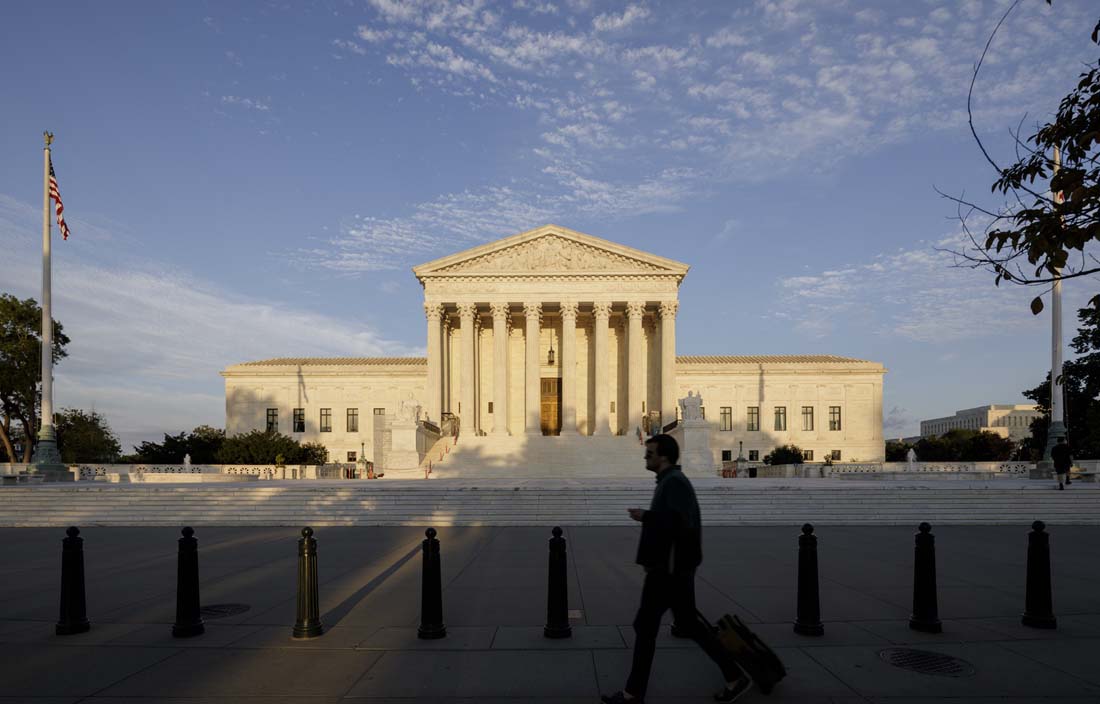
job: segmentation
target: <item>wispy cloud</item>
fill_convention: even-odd
[[[406,355],[420,352],[382,337],[367,320],[349,322],[304,309],[297,310],[236,294],[212,283],[152,262],[123,260],[119,248],[101,240],[93,245],[72,239],[63,244],[69,251],[56,253],[53,280],[54,314],[70,336],[69,355],[57,368],[56,405],[101,409],[127,443],[189,428],[172,426],[173,419],[202,418],[218,427],[224,423],[224,398],[219,371],[231,363],[277,356]],[[0,274],[5,290],[21,297],[40,298],[40,260],[35,256],[38,210],[27,204],[0,194],[0,247],[8,254],[0,259]],[[74,233],[87,231],[89,223],[73,221]]]
[[[237,106],[262,112],[268,112],[270,109],[270,98],[263,99],[246,97],[233,95],[223,95],[220,102],[225,105]]]
[[[822,338],[837,332],[844,326],[858,324],[861,329],[889,339],[946,345],[956,342],[1015,334],[1038,333],[1048,321],[1031,315],[1027,302],[1045,289],[1008,285],[993,287],[991,274],[960,267],[946,250],[960,250],[967,243],[959,233],[951,233],[936,241],[924,241],[914,247],[877,255],[846,268],[783,278],[777,282],[779,293],[770,315],[788,321],[808,337]],[[1084,306],[1088,297],[1080,286],[1068,290],[1065,305],[1067,311]]]
[[[641,5],[630,5],[621,13],[607,13],[596,16],[592,21],[593,28],[599,32],[611,32],[621,30],[650,16],[650,11]]]

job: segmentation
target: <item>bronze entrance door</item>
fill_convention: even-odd
[[[542,378],[541,383],[541,398],[540,427],[543,435],[559,435],[561,426],[561,391],[560,378]]]

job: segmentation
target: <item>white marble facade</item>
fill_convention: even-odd
[[[678,400],[690,391],[702,395],[717,461],[723,449],[738,455],[735,437],[762,456],[775,445],[790,441],[822,455],[840,450],[842,461],[882,459],[882,378],[885,370],[880,364],[830,356],[677,357],[675,335],[679,287],[689,266],[561,227],[549,225],[416,266],[413,271],[424,288],[427,358],[280,359],[238,364],[225,369],[228,433],[264,428],[271,408],[275,408],[280,430],[300,439],[325,442],[333,459],[345,460],[348,452],[364,451],[372,458],[375,417],[395,413],[411,395],[422,407],[422,418],[438,423],[448,413],[458,418],[464,435],[620,435],[675,420]],[[778,403],[786,404],[786,430],[776,431],[773,416]],[[759,407],[760,430],[748,430],[748,407]],[[801,431],[805,406],[814,407],[814,430]],[[841,406],[839,429],[828,431],[830,409]],[[347,431],[347,409],[356,409],[358,431]],[[294,408],[306,419],[302,433],[292,429]],[[332,429],[321,431],[321,410],[328,407]]]

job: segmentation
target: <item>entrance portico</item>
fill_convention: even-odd
[[[678,288],[689,266],[557,226],[549,225],[424,264],[413,269],[423,286],[428,339],[425,409],[430,420],[438,422],[444,413],[457,414],[463,434],[563,434],[606,435],[633,432],[647,415],[666,424],[675,417],[675,322]]]

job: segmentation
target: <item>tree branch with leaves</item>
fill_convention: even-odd
[[[1014,133],[1017,161],[1003,168],[991,155],[974,127],[973,98],[979,74],[997,32],[1021,0],[1010,5],[992,32],[973,73],[967,103],[971,132],[981,151],[998,175],[990,190],[1005,197],[1009,203],[997,211],[962,198],[936,191],[957,204],[957,214],[971,247],[944,250],[953,254],[957,265],[992,272],[995,285],[1005,282],[1028,286],[1047,286],[1057,281],[1100,273],[1100,260],[1087,248],[1100,240],[1100,60],[1081,73],[1076,87],[1062,99],[1052,121],[1040,126],[1029,138],[1021,139],[1019,126]],[[1031,302],[1032,313],[1038,314],[1044,307],[1038,295]],[[1090,34],[1092,42],[1100,44],[1100,21]],[[986,223],[979,233],[971,225],[978,218]],[[1100,294],[1090,302],[1100,308]]]

